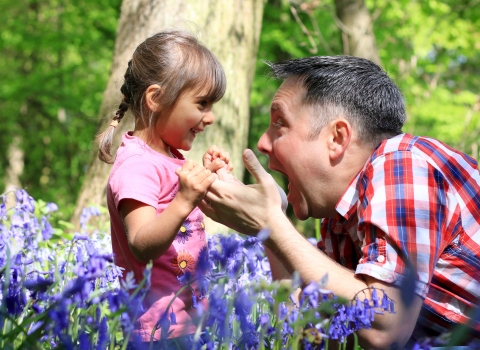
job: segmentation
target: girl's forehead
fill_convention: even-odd
[[[196,96],[208,99],[213,99],[216,92],[217,87],[213,82],[211,79],[207,79],[207,80],[202,82],[201,84],[197,84],[197,86],[190,89],[191,93]]]

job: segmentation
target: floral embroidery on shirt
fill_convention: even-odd
[[[171,267],[175,267],[174,272],[175,275],[178,276],[185,274],[186,272],[193,273],[194,271],[195,266],[195,262],[193,257],[189,252],[185,251],[179,251],[179,252],[175,258],[173,258],[171,262],[172,262]]]
[[[182,226],[180,228],[177,234],[176,240],[180,243],[186,244],[185,243],[189,237],[192,237],[193,229],[191,221],[188,219],[186,219]]]
[[[199,238],[203,240],[204,238],[205,240],[205,224],[203,220],[203,215],[199,214],[196,219],[197,225],[197,230]]]
[[[175,185],[172,191],[171,192],[170,197],[173,199],[176,195],[178,191],[178,184],[175,184]]]

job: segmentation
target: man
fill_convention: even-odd
[[[478,320],[474,325],[467,315],[475,309],[480,293],[480,177],[476,161],[436,140],[403,134],[401,130],[405,120],[403,95],[382,69],[366,59],[344,56],[303,58],[270,65],[274,76],[284,81],[272,101],[269,126],[258,142],[258,149],[269,157],[269,168],[282,173],[288,178],[288,201],[298,219],[323,218],[321,250],[314,247],[296,230],[281,210],[281,201],[274,180],[261,166],[251,150],[246,150],[243,155],[245,165],[258,183],[250,186],[215,181],[200,208],[209,217],[239,232],[254,235],[263,228],[270,228],[270,235],[265,243],[272,267],[273,278],[282,278],[297,270],[304,282],[317,281],[328,273],[328,289],[339,295],[351,300],[357,292],[368,287],[383,289],[396,303],[396,314],[376,315],[372,330],[358,331],[361,346],[368,349],[403,348],[410,338],[440,334],[457,323],[469,323],[472,328],[480,330]],[[407,304],[402,302],[401,289],[412,265],[415,270],[415,294]]]

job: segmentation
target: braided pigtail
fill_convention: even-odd
[[[133,64],[129,61],[127,70],[124,77],[125,81],[120,90],[123,94],[123,98],[111,122],[108,127],[103,133],[98,136],[99,147],[98,154],[99,159],[104,162],[109,164],[113,164],[113,158],[111,155],[111,151],[113,135],[115,129],[123,118],[125,114],[129,108],[129,102],[131,99],[131,93],[128,82],[129,82],[131,74],[131,65]]]

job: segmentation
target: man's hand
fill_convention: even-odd
[[[273,220],[276,215],[284,215],[282,212],[282,200],[278,190],[278,186],[270,174],[267,173],[251,150],[248,149],[243,152],[243,161],[247,170],[253,175],[257,183],[253,185],[244,185],[240,182],[233,182],[215,181],[209,189],[203,201],[199,204],[199,208],[210,218],[241,233],[253,235],[264,228],[269,227],[269,220]]]

